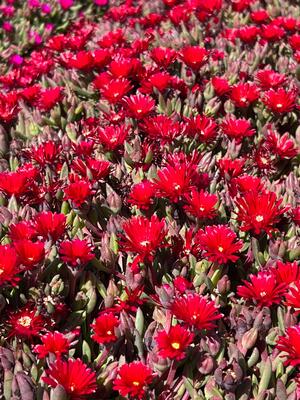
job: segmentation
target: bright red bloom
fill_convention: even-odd
[[[158,349],[158,353],[161,357],[179,360],[183,359],[185,356],[185,351],[188,346],[193,342],[194,334],[190,332],[185,328],[179,325],[175,325],[177,326],[172,326],[168,332],[164,331],[159,331],[155,338],[157,345]]]
[[[231,139],[235,139],[238,143],[241,142],[242,139],[246,137],[252,136],[255,134],[255,130],[251,127],[251,123],[247,120],[242,118],[238,119],[234,118],[227,118],[222,121],[221,125],[220,125],[223,133]]]
[[[138,95],[130,95],[132,96],[124,98],[124,103],[126,107],[127,112],[130,117],[140,120],[144,119],[147,116],[153,111],[155,106],[155,102],[150,96],[146,96],[141,94],[136,94]]]
[[[295,260],[293,263],[287,262],[277,261],[276,263],[276,267],[274,270],[278,282],[283,283],[290,285],[290,284],[298,281],[300,277],[300,267]]]
[[[161,197],[165,197],[169,199],[174,202],[178,202],[178,199],[182,197],[190,191],[192,187],[192,180],[195,171],[191,167],[191,166],[188,162],[182,163],[175,162],[168,165],[160,170],[157,171],[157,177],[154,181],[157,191],[157,196]]]
[[[230,94],[230,98],[236,107],[245,108],[249,107],[249,106],[259,98],[259,92],[257,86],[251,83],[242,83],[232,86]]]
[[[118,391],[123,396],[129,396],[129,398],[135,398],[142,399],[145,395],[146,391],[145,387],[151,383],[153,379],[153,375],[151,369],[141,362],[133,362],[131,363],[122,365],[119,369],[118,372],[119,377],[113,381],[113,389]]]
[[[262,70],[259,70],[256,74],[255,79],[260,87],[264,90],[268,90],[272,88],[277,89],[286,82],[287,78],[285,75],[276,72],[272,70],[266,69]]]
[[[238,193],[243,193],[251,191],[259,192],[263,189],[263,185],[261,179],[255,176],[247,175],[243,175],[235,178],[231,179],[230,184],[230,192],[232,196],[236,196]]]
[[[27,155],[33,160],[35,160],[39,165],[44,166],[47,164],[53,165],[57,160],[61,152],[61,146],[52,141],[47,141],[49,142],[42,143],[40,146],[36,147],[32,147],[27,151]]]
[[[157,249],[161,248],[164,244],[167,231],[164,220],[160,221],[156,215],[152,215],[150,220],[143,216],[137,216],[125,221],[123,224],[123,228],[125,235],[121,235],[122,241],[122,250],[138,254],[140,256],[135,261],[137,262],[146,260],[147,259],[151,260]]]
[[[87,242],[87,240],[81,240],[77,238],[71,240],[64,241],[60,244],[59,253],[61,258],[64,262],[73,266],[78,266],[87,263],[94,258],[94,254],[92,253],[93,249],[90,243]]]
[[[106,313],[101,315],[95,319],[95,323],[91,325],[92,330],[93,328],[94,334],[90,337],[95,341],[100,344],[113,342],[117,340],[117,337],[115,333],[115,329],[119,324],[119,320],[115,317],[113,313]]]
[[[300,226],[300,206],[296,207],[291,210],[291,218],[294,223],[299,226]]]
[[[217,212],[215,207],[218,201],[218,197],[216,195],[208,193],[203,190],[197,191],[193,188],[189,194],[185,195],[185,199],[188,204],[184,206],[184,210],[197,218],[202,219],[211,219],[215,217]]]
[[[151,50],[150,55],[152,59],[153,59],[158,66],[166,69],[175,61],[177,54],[175,50],[173,49],[165,48],[161,47],[157,47]]]
[[[33,239],[34,236],[36,236],[36,231],[33,227],[31,223],[27,221],[21,221],[15,224],[11,224],[9,227],[9,231],[8,235],[12,241],[15,241],[23,239],[29,239],[27,240]]]
[[[156,192],[154,184],[149,181],[145,180],[135,185],[131,188],[131,190],[129,194],[128,202],[136,206],[141,209],[148,209],[153,201],[154,201],[155,193]]]
[[[244,285],[237,288],[237,294],[242,297],[256,303],[260,306],[264,306],[269,307],[274,304],[280,304],[282,300],[286,290],[286,284],[278,282],[274,273],[267,271],[268,272],[262,271],[256,275],[250,274],[250,281],[243,281]]]
[[[140,125],[142,130],[147,133],[148,137],[154,140],[159,140],[162,145],[166,143],[171,142],[175,139],[179,137],[183,129],[181,124],[177,121],[172,120],[171,118],[164,115],[157,115],[157,116],[146,119]]]
[[[275,230],[274,225],[278,223],[282,214],[286,211],[286,207],[281,207],[282,199],[277,200],[275,192],[267,192],[259,193],[251,191],[238,198],[236,202],[238,209],[238,220],[242,223],[241,230],[246,231],[251,231],[255,234],[259,234],[263,231],[265,231],[269,234]]]
[[[286,133],[280,137],[280,134],[274,131],[270,130],[267,134],[266,143],[265,141],[266,146],[270,151],[272,153],[277,155],[281,158],[290,159],[294,157],[299,153],[299,149],[293,138],[288,135],[290,134]]]
[[[50,237],[54,241],[55,241],[62,236],[65,230],[66,224],[66,217],[64,214],[60,214],[49,212],[41,212],[35,216],[34,221],[34,226],[37,234],[47,240]]]
[[[97,139],[103,146],[106,150],[111,151],[115,150],[118,148],[123,146],[126,139],[129,134],[130,130],[130,126],[127,126],[124,124],[120,125],[116,125],[108,126],[104,128],[100,128],[97,132]]]
[[[4,94],[0,94],[0,121],[8,124],[12,122],[16,119],[17,116],[19,111],[18,102],[18,97],[15,92],[11,92]]]
[[[237,240],[237,237],[234,231],[224,225],[214,225],[212,226],[207,226],[204,231],[200,230],[196,235],[195,239],[196,247],[200,250],[204,252],[204,257],[213,262],[220,264],[224,264],[230,261],[235,262],[239,257],[235,253],[239,252],[243,246],[243,242],[241,240]]]
[[[300,365],[300,325],[295,325],[297,326],[288,327],[286,330],[284,335],[279,337],[277,341],[277,345],[276,346],[278,350],[284,352],[286,359],[284,363],[285,365],[289,365],[294,367]]]
[[[93,193],[92,190],[91,185],[88,181],[84,180],[78,180],[78,181],[70,183],[64,190],[65,194],[65,200],[69,200],[68,199],[72,201],[76,207],[80,207],[87,199]]]
[[[221,77],[215,76],[211,78],[211,81],[212,85],[217,96],[222,96],[230,92],[231,88],[227,79]]]
[[[147,74],[145,77],[141,82],[141,86],[140,90],[142,93],[151,94],[154,90],[155,89],[159,91],[160,92],[164,92],[170,85],[172,76],[169,73],[165,72],[155,72],[157,73]]]
[[[19,279],[15,276],[19,271],[19,263],[17,254],[15,250],[12,246],[8,245],[0,245],[0,286],[7,284],[15,284]]]
[[[207,62],[208,58],[208,51],[204,48],[197,46],[188,46],[182,49],[181,48],[180,54],[182,61],[189,67],[195,71],[197,71]]]
[[[261,37],[267,41],[268,42],[276,42],[281,40],[285,35],[285,30],[282,28],[272,23],[267,24],[269,25],[263,25],[263,26],[260,33]]]
[[[61,333],[57,331],[49,332],[42,336],[41,337],[42,344],[34,346],[34,352],[37,353],[37,357],[40,359],[46,358],[50,353],[55,354],[55,356],[59,358],[63,354],[68,353],[70,347],[70,343],[66,336]]]
[[[285,296],[286,300],[286,305],[293,308],[297,313],[298,315],[300,312],[300,282],[298,281],[296,281],[288,287],[288,290]],[[298,266],[298,271],[296,272],[299,272],[299,268]]]
[[[27,191],[29,186],[29,182],[28,175],[19,171],[15,171],[17,172],[1,172],[0,175],[0,190],[6,194],[6,195],[10,196],[14,195],[14,196],[18,197],[22,195]]]
[[[201,295],[195,293],[193,294],[189,294],[183,297],[176,298],[173,304],[171,309],[177,319],[181,320],[188,324],[189,326],[193,326],[199,330],[210,330],[216,328],[216,320],[222,318],[222,314],[220,314],[216,305],[213,300],[209,300],[205,297]]]
[[[218,166],[220,170],[222,176],[223,176],[227,179],[238,177],[242,172],[245,164],[245,160],[243,159],[237,159],[233,160],[228,158],[223,158],[218,161]]]
[[[100,89],[100,90],[102,97],[112,104],[115,104],[121,101],[125,95],[127,95],[130,90],[132,89],[132,85],[128,79],[123,78],[121,79],[112,79]]]
[[[78,159],[74,160],[71,166],[73,170],[84,178],[93,180],[94,181],[98,181],[102,180],[109,174],[111,166],[111,162],[104,160],[97,160],[91,157],[86,156],[84,160]]]
[[[11,328],[9,335],[9,337],[15,336],[30,339],[35,336],[40,336],[41,332],[45,330],[45,319],[38,313],[36,308],[30,308],[27,306],[22,309],[10,315],[7,323]]]
[[[108,68],[110,73],[116,78],[127,78],[131,75],[133,68],[133,61],[131,58],[127,58],[120,56],[116,56],[111,62]]]
[[[267,11],[265,9],[261,9],[259,10],[258,10],[251,12],[250,16],[253,21],[257,23],[262,23],[269,19],[269,15]]]
[[[60,87],[54,87],[56,88],[51,88],[42,90],[39,97],[38,102],[38,108],[43,111],[48,111],[51,109],[61,100],[62,96],[62,88]]]
[[[293,110],[296,104],[297,92],[293,90],[287,91],[282,88],[275,90],[271,89],[266,92],[262,100],[267,107],[274,113],[282,114],[287,113]]]
[[[94,393],[97,389],[96,374],[79,359],[69,359],[65,361],[58,359],[53,363],[51,363],[48,370],[46,370],[47,376],[42,378],[46,384],[54,388],[61,385],[69,396],[71,400],[81,400],[87,395]]]
[[[208,117],[204,115],[198,115],[187,120],[188,125],[187,126],[187,131],[190,136],[199,138],[199,142],[208,143],[214,140],[217,136],[217,125],[213,118]]]
[[[237,31],[237,37],[239,37],[242,42],[249,44],[254,42],[257,40],[260,30],[257,26],[253,25],[247,25],[249,26],[244,26]]]
[[[44,260],[45,256],[44,244],[41,242],[32,242],[31,240],[23,239],[14,242],[14,246],[16,250],[19,257],[20,263],[24,265],[27,269],[31,269],[38,265]]]
[[[289,42],[290,45],[294,51],[299,51],[300,49],[300,34],[297,33],[295,34],[291,36],[290,35]]]

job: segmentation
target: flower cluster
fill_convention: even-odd
[[[3,0],[0,6],[0,239],[0,397],[6,400],[39,399],[59,400],[108,399],[229,399],[300,399],[300,126],[300,10],[294,1],[253,0],[27,0]]]

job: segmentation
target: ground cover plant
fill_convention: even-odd
[[[0,6],[0,312],[0,398],[7,400],[149,399],[168,400],[247,400],[300,399],[300,238],[299,90],[300,86],[300,7],[297,1],[259,0],[221,0],[85,1],[3,0]]]

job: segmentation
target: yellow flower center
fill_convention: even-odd
[[[4,271],[4,270],[0,268],[0,275],[2,275]]]
[[[225,249],[221,246],[219,246],[218,249],[219,252],[223,252],[224,250]]]
[[[107,335],[112,335],[112,331],[108,330],[110,331],[107,331]]]
[[[24,317],[20,317],[18,320],[18,324],[23,325],[21,326],[26,327],[30,326],[32,319],[28,316],[22,316]]]
[[[140,382],[136,381],[134,381],[132,382],[135,387],[136,385],[136,387],[140,385]]]
[[[175,342],[171,343],[171,345],[174,349],[178,350],[180,348],[180,344],[178,342]]]

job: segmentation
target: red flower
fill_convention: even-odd
[[[254,234],[259,234],[263,231],[265,231],[269,234],[275,230],[274,225],[278,223],[282,214],[288,209],[284,207],[281,207],[282,199],[277,200],[275,192],[268,192],[258,193],[254,191],[250,191],[237,199],[236,204],[238,208],[238,221],[242,222],[241,230],[246,231],[253,231]]]
[[[288,290],[285,297],[286,299],[286,305],[293,308],[297,313],[298,315],[300,312],[300,282],[298,281],[294,281],[288,288]],[[297,267],[297,272],[299,272],[299,267]]]
[[[293,138],[287,133],[281,136],[277,132],[269,130],[271,131],[268,131],[265,144],[272,154],[275,154],[282,158],[290,159],[294,157],[299,153],[299,149]]]
[[[263,25],[260,35],[264,39],[268,42],[276,42],[281,40],[285,35],[285,30],[282,28],[272,23],[267,24],[269,25]]]
[[[262,9],[258,10],[251,12],[250,16],[253,21],[257,23],[261,23],[264,22],[269,19],[269,15],[267,11],[265,9]]]
[[[129,80],[128,80],[124,78],[120,79],[112,79],[100,89],[103,98],[107,100],[110,104],[115,104],[121,101],[126,94],[132,89],[132,86]]]
[[[54,363],[50,364],[49,368],[46,372],[48,376],[42,378],[46,384],[54,388],[61,385],[69,396],[71,400],[81,400],[87,395],[94,393],[97,389],[96,374],[79,359],[74,360],[70,359],[64,361],[57,359]]]
[[[187,119],[188,124],[187,129],[188,134],[193,137],[197,137],[199,141],[204,143],[208,143],[214,140],[217,136],[217,125],[213,118],[208,117],[204,115],[197,115],[197,116],[190,119]]]
[[[179,198],[180,198],[190,191],[192,187],[192,179],[194,175],[195,171],[191,167],[188,162],[180,163],[175,161],[174,163],[168,165],[162,169],[157,171],[158,178],[154,179],[155,186],[157,190],[157,196],[161,197],[165,197],[169,199],[174,202],[177,202]]]
[[[6,195],[10,196],[14,195],[14,196],[18,197],[22,195],[28,190],[29,182],[28,175],[19,171],[15,171],[17,172],[4,172],[0,173],[0,190],[6,194]]]
[[[203,65],[207,62],[208,58],[208,51],[204,48],[197,46],[188,46],[184,48],[183,48],[180,53],[181,58],[186,65],[195,71],[198,71],[202,65]]]
[[[49,212],[41,212],[35,216],[34,221],[34,226],[38,235],[42,237],[47,240],[50,237],[54,242],[63,235],[66,227],[66,217],[64,214],[60,214]]]
[[[151,369],[141,362],[133,362],[131,363],[122,365],[118,371],[119,378],[116,378],[113,382],[113,389],[118,391],[123,396],[129,396],[129,398],[136,398],[141,399],[145,396],[146,392],[146,388],[145,387],[151,383],[153,379],[153,375]]]
[[[32,242],[31,240],[24,239],[14,242],[14,246],[20,259],[20,263],[27,267],[27,269],[31,269],[38,265],[44,260],[45,256],[44,244],[41,242]]]
[[[0,94],[0,121],[4,123],[8,124],[12,122],[16,119],[17,116],[19,111],[18,102],[18,97],[15,92],[9,92],[11,93],[4,94]]]
[[[223,158],[218,161],[218,166],[222,175],[227,179],[238,177],[242,172],[245,164],[245,160],[243,159],[238,159],[232,160],[227,158]]]
[[[73,202],[76,207],[80,207],[87,199],[93,193],[91,188],[91,184],[88,181],[84,180],[78,180],[76,181],[71,183],[64,189],[65,195],[65,200],[69,199]]]
[[[215,217],[217,212],[215,207],[218,201],[218,197],[216,195],[208,193],[203,190],[197,191],[193,188],[189,194],[185,195],[185,199],[188,204],[184,206],[184,210],[197,218],[202,219],[211,219]]]
[[[118,320],[113,314],[114,313],[105,313],[96,318],[95,323],[91,325],[92,330],[93,328],[94,334],[90,337],[98,343],[102,344],[105,343],[109,343],[113,342],[117,340],[117,337],[115,333],[115,328],[119,325],[119,321]]]
[[[154,90],[155,89],[161,92],[165,91],[170,85],[171,80],[172,76],[166,72],[156,72],[146,76],[145,77],[141,82],[141,86],[140,91],[143,93],[151,94]]]
[[[251,123],[247,120],[245,119],[228,118],[224,119],[220,126],[221,126],[222,132],[231,139],[235,139],[237,143],[241,142],[242,139],[246,137],[252,136],[255,134],[255,130],[251,127]]]
[[[289,37],[289,43],[293,50],[296,51],[300,50],[300,34],[297,33]]]
[[[274,113],[282,114],[287,113],[293,110],[296,104],[297,94],[295,90],[286,91],[285,89],[281,88],[275,90],[271,89],[266,92],[262,100],[267,107]]]
[[[238,177],[234,178],[230,181],[230,192],[232,196],[236,196],[238,192],[243,193],[251,191],[259,192],[263,189],[263,185],[261,179],[255,176],[247,175],[243,175]]]
[[[284,335],[279,337],[277,341],[277,345],[276,346],[278,350],[284,352],[286,359],[284,363],[285,365],[289,365],[294,367],[300,365],[300,325],[295,325],[297,326],[288,327]]]
[[[68,353],[70,347],[70,343],[68,339],[61,333],[57,331],[49,332],[42,336],[41,337],[42,344],[34,346],[34,352],[36,352],[39,359],[46,358],[50,353],[55,354],[55,356],[59,358],[63,354]]]
[[[48,111],[52,108],[61,100],[62,96],[62,88],[60,87],[54,87],[56,88],[51,88],[42,90],[39,97],[38,102],[38,108],[43,111]]]
[[[82,264],[86,264],[95,257],[93,253],[92,254],[93,248],[86,240],[81,240],[76,238],[72,240],[63,241],[60,245],[59,252],[61,258],[64,262],[73,266],[78,266]]]
[[[136,262],[143,261],[147,259],[151,260],[156,250],[162,247],[163,243],[165,242],[165,238],[167,231],[164,220],[160,221],[156,215],[152,215],[150,220],[143,216],[137,216],[125,221],[123,224],[123,228],[125,235],[121,235],[122,241],[122,245],[123,251],[136,253],[140,256],[136,260]]]
[[[98,141],[102,144],[105,149],[109,151],[113,151],[117,149],[118,148],[123,146],[126,139],[129,134],[130,130],[130,126],[127,126],[124,124],[120,125],[118,125],[108,126],[104,128],[100,128],[97,132],[97,141]]]
[[[116,56],[111,62],[108,68],[110,73],[115,77],[118,78],[127,78],[131,75],[133,67],[133,61],[131,58],[127,58],[120,56]]]
[[[9,337],[15,336],[30,339],[35,336],[40,336],[41,332],[45,330],[45,319],[38,313],[36,308],[30,308],[27,305],[26,307],[10,315],[7,323],[11,328],[9,335]]]
[[[171,309],[177,319],[182,320],[190,326],[194,327],[200,330],[204,329],[209,330],[216,328],[216,324],[215,321],[222,318],[222,314],[219,313],[214,301],[208,299],[198,294],[194,293],[195,294],[189,294],[184,297],[176,298],[173,304]]]
[[[166,69],[175,61],[177,54],[175,50],[173,49],[166,48],[160,47],[156,47],[150,52],[150,56],[155,62],[158,66]]]
[[[296,207],[291,210],[291,218],[294,223],[299,226],[300,226],[300,206]]]
[[[171,142],[180,136],[183,130],[181,124],[177,121],[173,121],[171,118],[164,115],[159,115],[154,117],[146,119],[140,125],[142,130],[147,133],[148,137],[154,140],[159,140],[162,145],[166,143]]]
[[[128,202],[136,206],[141,209],[148,209],[153,202],[154,201],[155,191],[155,187],[153,183],[149,181],[145,180],[135,185],[134,185],[131,190],[129,194]]]
[[[190,332],[185,328],[179,325],[175,325],[177,326],[172,326],[168,332],[164,331],[159,331],[155,339],[158,347],[158,352],[161,357],[179,360],[183,359],[185,356],[185,351],[188,346],[193,342],[194,334]]]
[[[196,246],[199,250],[204,251],[204,257],[213,262],[220,264],[224,264],[230,261],[235,262],[239,257],[235,253],[240,251],[243,246],[243,242],[241,240],[237,240],[237,236],[231,229],[226,226],[222,225],[215,225],[211,226],[207,226],[204,231],[200,230],[196,235],[195,240]]]
[[[233,85],[230,94],[230,98],[236,107],[245,108],[249,107],[249,106],[259,98],[259,93],[258,89],[255,84],[247,83],[239,83],[241,84]]]
[[[244,286],[238,286],[237,290],[237,294],[245,299],[253,301],[260,306],[264,306],[269,307],[274,304],[280,304],[285,293],[286,289],[286,284],[280,283],[278,282],[274,273],[262,271],[256,275],[250,274],[250,281],[243,281]]]
[[[27,155],[33,160],[34,160],[39,164],[42,166],[49,164],[53,165],[57,160],[61,152],[61,146],[58,145],[54,142],[51,141],[43,143],[40,146],[36,147],[32,147],[27,151]]]
[[[124,99],[124,103],[126,107],[129,118],[130,117],[140,120],[144,119],[147,116],[153,111],[155,106],[155,102],[150,96],[146,96],[141,94],[136,94],[138,95],[131,95],[131,96]]]
[[[259,70],[256,74],[255,80],[256,80],[260,87],[264,90],[268,90],[272,88],[275,89],[282,85],[286,82],[287,77],[284,75],[268,69],[264,69],[266,70]]]
[[[25,239],[31,240],[35,235],[36,237],[36,231],[33,227],[31,223],[27,221],[21,221],[15,224],[11,224],[9,227],[9,232],[8,234],[11,240],[14,241]]]
[[[0,245],[0,286],[7,284],[15,284],[19,279],[15,276],[19,271],[19,263],[17,254],[15,250],[12,246],[8,245]]]
[[[98,181],[102,180],[109,174],[111,165],[110,161],[101,160],[97,160],[86,156],[84,160],[78,159],[74,160],[71,166],[74,171],[86,179],[90,179],[94,181]]]
[[[259,34],[260,30],[257,26],[253,25],[249,25],[241,28],[237,31],[237,37],[239,37],[243,43],[251,43],[255,42]]]
[[[231,89],[228,81],[227,80],[227,79],[216,76],[213,76],[211,80],[212,85],[217,96],[222,96],[230,92]]]
[[[290,284],[298,281],[300,277],[300,267],[295,260],[293,263],[287,262],[277,261],[276,263],[276,267],[274,270],[278,282],[283,283],[290,285]]]

